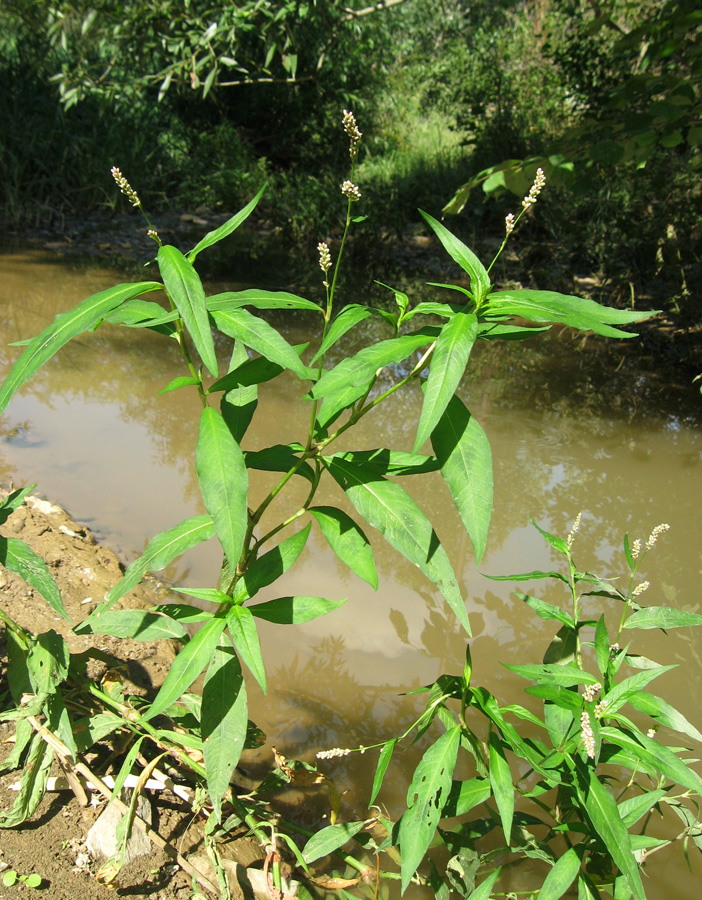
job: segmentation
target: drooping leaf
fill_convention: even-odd
[[[63,604],[59,590],[44,560],[33,551],[29,546],[19,539],[11,537],[7,538],[0,535],[0,564],[8,570],[18,575],[41,594],[53,610],[70,623],[71,620]]]
[[[431,435],[431,441],[441,472],[473,546],[477,563],[482,559],[486,545],[493,504],[493,480],[491,451],[488,440],[482,428],[458,397],[453,396]]]
[[[187,632],[179,622],[166,616],[143,610],[135,609],[107,611],[91,623],[90,629],[92,633],[110,635],[123,638],[128,637],[138,641],[149,641],[162,639],[181,640],[187,637]]]
[[[45,793],[46,785],[53,759],[53,749],[38,732],[34,734],[22,775],[19,794],[8,813],[0,813],[0,828],[10,828],[21,824],[34,814]]]
[[[420,213],[435,233],[450,256],[470,277],[471,291],[478,306],[489,292],[491,286],[489,276],[485,268],[476,255],[462,242],[438,221],[420,209]]]
[[[575,847],[569,847],[559,858],[547,874],[536,900],[559,900],[568,889],[577,876],[580,869],[581,859]]]
[[[540,323],[560,323],[582,331],[590,331],[603,336],[621,339],[635,337],[635,333],[623,331],[616,327],[643,320],[659,313],[661,311],[646,311],[622,310],[604,306],[592,300],[551,291],[543,291],[523,289],[491,293],[482,312],[519,316],[529,321]]]
[[[620,815],[626,827],[630,828],[668,793],[665,789],[658,789],[649,791],[622,801],[618,805]]]
[[[159,715],[180,698],[209,664],[213,653],[227,624],[225,617],[214,617],[207,622],[184,647],[176,657],[169,670],[165,680],[152,704],[146,707],[142,717],[146,719],[152,719]]]
[[[376,589],[378,585],[378,578],[370,543],[361,528],[342,510],[327,506],[309,507],[308,511],[316,519],[324,536],[334,553],[359,577]]]
[[[489,760],[490,764],[489,773],[490,782],[500,816],[506,844],[510,846],[513,817],[514,817],[514,785],[512,776],[502,743],[494,732],[490,734],[489,745]]]
[[[601,737],[629,751],[638,764],[647,767],[649,771],[656,771],[686,788],[702,795],[702,779],[673,752],[659,742],[640,733],[635,737],[621,729],[608,726],[601,726]]]
[[[702,615],[678,609],[659,606],[643,608],[633,613],[624,623],[624,628],[652,629],[656,628],[667,629],[679,627],[688,627],[702,625]]]
[[[196,466],[199,484],[205,507],[212,518],[216,532],[231,568],[235,569],[239,561],[248,524],[247,496],[248,492],[248,475],[242,451],[234,439],[219,412],[207,406],[202,412],[196,454]]]
[[[241,603],[253,597],[263,588],[271,584],[287,571],[296,561],[304,548],[311,529],[311,522],[303,528],[253,562],[236,585],[233,596],[235,603]]]
[[[207,773],[208,790],[217,818],[221,823],[221,804],[245,745],[248,721],[246,690],[238,658],[226,635],[222,635],[206,673],[203,686],[201,712],[202,717],[201,728],[204,762]]]
[[[518,574],[504,575],[490,575],[483,572],[483,577],[496,581],[524,581],[539,580],[547,578],[554,578],[562,581],[568,584],[568,579],[562,573],[555,571],[549,572],[537,570],[531,572]]]
[[[266,675],[255,620],[250,610],[246,607],[234,604],[227,613],[227,624],[236,649],[244,662],[259,683],[263,692],[266,693]]]
[[[370,798],[368,804],[369,808],[373,805],[382,785],[384,777],[392,757],[395,746],[399,739],[395,738],[386,742],[382,747],[380,751],[373,782]]]
[[[299,309],[323,313],[321,307],[315,303],[287,292],[275,292],[259,289],[250,289],[240,292],[227,292],[207,297],[207,307],[210,312],[227,312],[247,306],[251,306],[257,309]]]
[[[254,198],[241,210],[223,224],[213,231],[207,233],[192,250],[188,252],[187,257],[190,263],[194,263],[198,253],[220,241],[226,237],[239,227],[248,217],[257,205],[265,189],[265,185],[258,192]],[[217,69],[212,69],[208,78],[213,77]]]
[[[229,336],[238,340],[270,361],[290,370],[301,379],[308,379],[310,375],[307,368],[301,361],[295,349],[280,335],[278,331],[265,321],[242,308],[219,311],[213,309],[212,314],[218,329]]]
[[[373,470],[335,457],[322,460],[331,474],[343,489],[358,512],[366,521],[381,532],[389,544],[422,571],[439,589],[461,624],[470,635],[470,626],[463,599],[454,573],[447,555],[429,521],[411,497],[397,484],[381,477]]]
[[[362,821],[331,825],[313,835],[307,842],[303,851],[303,857],[306,863],[309,864],[333,852],[343,846],[356,834],[361,831],[366,823]]]
[[[664,700],[644,691],[640,691],[628,697],[628,702],[638,711],[650,716],[662,724],[679,732],[687,735],[698,741],[702,742],[702,733],[693,725],[677,710]]]
[[[460,726],[455,726],[436,740],[424,754],[414,773],[407,794],[407,808],[399,822],[398,839],[401,856],[401,880],[403,893],[425,854],[433,838],[450,790],[460,741]]]
[[[334,601],[312,596],[292,596],[279,598],[245,607],[255,616],[277,624],[301,624],[327,614],[344,604],[347,600]]]
[[[93,295],[80,303],[74,309],[57,315],[51,324],[29,343],[14,365],[0,388],[0,414],[4,411],[9,401],[19,387],[30,379],[56,352],[73,338],[93,328],[109,312],[137,295],[162,289],[162,285],[156,282],[139,282],[132,284],[121,284]]]
[[[572,617],[567,613],[554,605],[541,600],[532,596],[514,591],[513,595],[535,611],[538,616],[544,619],[558,621],[562,624],[570,627],[574,627],[574,623]]]
[[[639,672],[625,679],[614,686],[602,699],[606,706],[606,714],[613,713],[624,705],[628,699],[635,695],[653,680],[676,666],[670,666],[661,666],[655,669],[647,669]]]
[[[527,340],[534,336],[550,330],[550,325],[539,327],[529,326],[531,327],[520,326],[513,324],[504,324],[500,322],[492,321],[488,319],[480,321],[478,329],[478,338],[484,340],[499,340],[514,341]]]
[[[175,246],[166,245],[159,247],[157,257],[159,268],[169,295],[177,309],[202,361],[213,377],[217,379],[218,373],[217,361],[209,318],[206,306],[204,289],[198,274],[185,256]]]
[[[593,826],[604,843],[614,862],[626,878],[635,900],[645,900],[645,895],[634,855],[628,830],[621,818],[614,797],[599,780],[595,770],[576,759],[575,764],[576,775],[575,784],[579,799],[584,807]]]
[[[139,583],[143,575],[148,571],[156,571],[164,568],[183,552],[212,537],[214,533],[212,518],[208,515],[198,515],[187,519],[172,528],[158,534],[150,541],[144,553],[130,564],[121,580],[106,594],[104,602],[97,608],[93,614],[76,628],[76,633],[82,633],[81,629],[103,613],[125,594]]]
[[[423,401],[414,446],[415,453],[422,447],[444,414],[464,374],[473,347],[477,338],[477,318],[474,313],[459,312],[441,328],[429,366],[429,374],[426,381]]]
[[[435,340],[439,333],[437,328],[428,327],[415,332],[375,343],[362,349],[352,357],[346,358],[332,369],[324,373],[310,393],[314,399],[331,396],[352,387],[362,387],[367,388],[378,369],[401,362],[422,346],[427,346]]]
[[[156,302],[138,298],[129,300],[103,317],[104,322],[112,324],[120,324],[130,327],[151,327],[163,333],[169,334],[174,331],[173,321],[178,317],[177,311],[167,311]],[[169,320],[164,322],[164,316]]]

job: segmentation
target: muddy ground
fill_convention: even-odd
[[[122,872],[116,889],[98,884],[94,876],[98,863],[87,857],[85,843],[86,834],[105,805],[105,800],[94,794],[83,808],[70,791],[47,794],[31,821],[15,828],[0,831],[0,900],[33,896],[35,890],[23,884],[3,885],[3,876],[11,869],[22,875],[38,874],[43,881],[37,892],[56,900],[114,900],[115,896],[158,898],[162,900],[184,900],[193,896],[191,881],[163,851],[153,848],[150,854],[130,863]],[[114,553],[96,543],[91,533],[59,508],[37,498],[28,498],[28,502],[14,513],[0,529],[0,534],[20,538],[45,560],[60,589],[65,607],[74,623],[78,623],[95,607],[108,589],[120,579],[123,569]],[[176,654],[176,646],[168,642],[139,642],[102,636],[71,636],[70,626],[53,612],[44,599],[18,576],[0,567],[0,608],[22,626],[38,634],[53,628],[67,638],[71,651],[81,652],[90,645],[122,661],[121,671],[126,693],[150,693],[162,682]],[[159,791],[157,803],[152,795],[154,827],[185,854],[197,845],[202,835],[188,807],[171,794]],[[142,607],[167,600],[168,588],[154,578],[137,587],[121,601],[121,606]],[[19,771],[0,775],[0,810],[8,811],[17,795],[10,787],[20,779]],[[14,731],[12,723],[0,723],[0,759],[9,752]],[[6,656],[4,633],[0,626],[0,695],[6,687],[4,667]],[[90,675],[99,681],[108,666],[103,662],[91,662]],[[61,775],[55,762],[52,774]]]

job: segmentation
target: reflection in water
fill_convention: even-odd
[[[608,357],[594,356],[595,339],[576,342],[565,332],[532,345],[476,347],[463,397],[491,439],[495,473],[495,511],[482,571],[494,575],[553,568],[559,562],[527,520],[565,536],[579,510],[584,516],[576,543],[578,564],[612,579],[623,575],[622,534],[645,538],[655,525],[667,521],[672,527],[648,558],[641,576],[651,581],[650,600],[702,612],[697,585],[702,565],[698,536],[702,528],[702,445],[695,394],[667,388],[655,377],[626,372],[614,349]],[[202,510],[193,462],[200,403],[183,389],[157,398],[156,392],[182,371],[174,344],[150,332],[105,327],[70,344],[21,391],[0,421],[0,482],[39,483],[38,491],[63,505],[129,562],[143,549],[148,537]],[[272,688],[265,699],[250,685],[252,715],[285,755],[312,754],[321,747],[370,745],[404,731],[421,707],[423,697],[399,695],[462,668],[466,642],[435,588],[381,540],[372,538],[381,583],[377,593],[344,568],[314,529],[304,554],[276,588],[261,594],[261,601],[283,594],[320,594],[348,602],[333,614],[295,629],[263,623],[262,642]],[[435,474],[416,482],[402,481],[434,522],[465,591],[474,634],[472,650],[476,677],[501,699],[528,703],[521,681],[498,664],[540,660],[554,629],[524,608],[509,583],[487,581],[476,568],[470,547],[442,480]],[[36,334],[58,312],[115,282],[114,272],[75,269],[36,253],[3,257],[0,287],[0,379],[20,352],[6,343]],[[702,642],[699,633],[680,629],[665,636],[650,631],[636,640],[639,651],[663,663],[678,663],[685,674],[665,673],[656,687],[700,727],[697,697],[702,693]],[[259,410],[246,450],[296,439],[306,427],[308,406],[295,403],[303,391],[296,379],[282,377],[261,387]],[[389,446],[410,450],[420,398],[412,389],[361,421],[352,438],[356,449]],[[322,763],[341,791],[353,786],[345,802],[361,816],[377,758],[370,752]],[[172,566],[166,576],[195,587],[214,585],[221,557],[212,542]],[[681,867],[677,853],[664,851],[656,862],[661,874],[648,890],[651,898],[667,897],[666,879],[675,879],[677,898],[694,900],[699,883]],[[407,776],[422,751],[422,743],[394,758],[382,799],[391,812],[402,802]],[[262,528],[305,498],[302,482],[274,504]],[[519,589],[560,605],[568,600],[556,584],[522,584]],[[305,319],[285,313],[287,337],[294,344],[304,340]],[[253,473],[253,498],[262,497],[277,479],[270,473]],[[350,507],[334,484],[318,502]],[[404,374],[399,366],[385,376],[387,382]],[[229,350],[224,340],[219,348],[223,362]],[[606,611],[612,627],[618,611]]]

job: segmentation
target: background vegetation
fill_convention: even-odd
[[[120,208],[108,170],[117,164],[138,187],[148,209],[206,207],[222,213],[242,206],[264,182],[270,185],[259,212],[283,243],[312,257],[319,237],[336,234],[344,211],[339,185],[348,155],[337,126],[341,108],[353,108],[364,132],[365,153],[358,174],[369,224],[356,240],[356,252],[377,252],[419,225],[418,206],[436,215],[461,212],[451,227],[472,241],[476,233],[501,238],[504,216],[531,181],[537,164],[546,168],[550,187],[537,213],[536,246],[523,249],[528,278],[537,287],[560,286],[561,272],[597,273],[606,300],[620,304],[665,305],[676,323],[689,331],[698,323],[702,149],[700,102],[702,12],[693,0],[502,0],[473,3],[462,0],[388,0],[382,6],[326,0],[213,3],[208,0],[58,0],[7,0],[0,10],[0,199],[5,226],[27,228],[71,213]]]

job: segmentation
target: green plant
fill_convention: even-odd
[[[4,872],[2,878],[2,884],[8,887],[15,885],[18,882],[32,888],[39,888],[42,884],[42,880],[41,876],[35,873],[27,874],[19,874],[15,869],[9,869]]]
[[[1,718],[17,721],[16,742],[3,768],[24,767],[20,795],[0,825],[18,825],[36,810],[55,753],[67,768],[88,778],[116,803],[122,784],[140,759],[142,768],[121,828],[122,850],[102,867],[99,878],[109,883],[118,876],[139,793],[167,754],[194,788],[185,794],[205,820],[205,843],[216,861],[218,837],[238,829],[251,830],[266,849],[266,868],[274,890],[281,890],[280,856],[284,850],[311,884],[310,864],[333,851],[361,877],[369,877],[367,864],[341,849],[351,837],[372,853],[398,842],[402,853],[401,874],[378,869],[377,877],[401,878],[403,889],[414,875],[432,831],[413,799],[390,841],[376,841],[363,830],[367,822],[336,824],[315,834],[273,815],[260,797],[288,783],[326,783],[315,766],[278,757],[276,769],[254,792],[240,796],[230,783],[243,750],[261,740],[249,719],[243,665],[266,691],[266,674],[255,621],[294,625],[330,613],[343,602],[318,596],[281,596],[261,603],[258,595],[295,564],[313,527],[318,528],[335,554],[361,578],[378,586],[371,545],[358,521],[341,508],[315,503],[322,480],[338,485],[357,514],[434,584],[469,636],[470,626],[457,578],[431,522],[400,484],[400,479],[440,471],[480,561],[485,547],[492,508],[491,448],[483,430],[456,394],[477,340],[525,340],[557,323],[605,336],[633,337],[618,326],[639,321],[650,313],[609,309],[592,301],[553,292],[494,289],[489,274],[515,227],[536,201],[545,179],[539,169],[518,216],[508,215],[502,244],[489,267],[440,223],[423,212],[425,221],[468,279],[467,284],[432,285],[452,298],[411,304],[408,296],[393,288],[395,310],[351,304],[334,316],[339,270],[350,228],[364,218],[353,214],[362,192],[354,180],[361,135],[353,115],[345,110],[342,125],[349,141],[351,172],[340,188],[347,204],[344,228],[335,263],[327,242],[317,244],[326,300],[322,307],[294,294],[253,289],[207,296],[195,267],[199,255],[232,233],[253,211],[263,192],[186,254],[162,242],[146,215],[161,280],[122,284],[89,297],[27,343],[0,391],[0,413],[17,390],[69,340],[104,323],[151,330],[178,344],[186,372],[159,391],[194,389],[202,405],[196,451],[197,474],[206,513],[188,519],[155,536],[96,610],[73,630],[148,640],[177,639],[184,645],[153,700],[126,699],[116,681],[97,684],[84,677],[88,654],[70,655],[65,638],[53,631],[34,636],[1,611],[8,644],[8,678],[12,704]],[[442,775],[418,791],[432,821],[445,809],[449,758],[464,740],[478,761],[482,752],[462,722],[450,724],[445,702],[455,697],[499,719],[489,741],[494,780],[485,782],[496,795],[506,837],[511,826],[504,752],[509,737],[519,749],[527,745],[488,696],[471,688],[469,665],[461,679],[441,679],[418,729],[423,733],[435,716],[449,728],[424,757]],[[203,609],[184,604],[160,604],[149,610],[116,610],[112,607],[149,571],[161,569],[187,549],[215,536],[222,546],[223,562],[217,585],[177,590],[204,603]],[[258,387],[285,371],[299,378],[310,417],[300,440],[253,451],[242,446],[258,405]],[[412,452],[377,447],[335,451],[334,442],[412,382],[421,382],[424,395]],[[65,620],[67,614],[46,565],[17,538],[0,538],[0,562],[29,582]],[[256,311],[303,310],[319,322],[316,351],[309,357],[306,345],[293,347]],[[118,730],[125,756],[111,791],[84,762],[81,755],[101,738]],[[388,336],[327,368],[326,354],[345,334],[372,315],[386,325]],[[279,472],[279,482],[259,501],[249,493],[248,470]],[[299,508],[273,513],[293,479],[307,482],[307,496]],[[234,342],[226,374],[221,373],[212,332],[213,325]],[[0,524],[24,501],[29,488],[12,492],[0,505]],[[143,212],[140,197],[117,168],[112,168],[116,183],[131,204]],[[381,754],[378,787],[394,742],[389,742]],[[216,864],[220,893],[229,896],[224,869]],[[295,831],[309,838],[301,852],[290,836]],[[204,672],[201,697],[188,690]],[[339,798],[329,784],[333,821]],[[146,296],[164,294],[166,308]],[[544,769],[536,750],[526,757]],[[572,627],[578,634],[577,602]],[[433,453],[421,452],[429,440]]]

